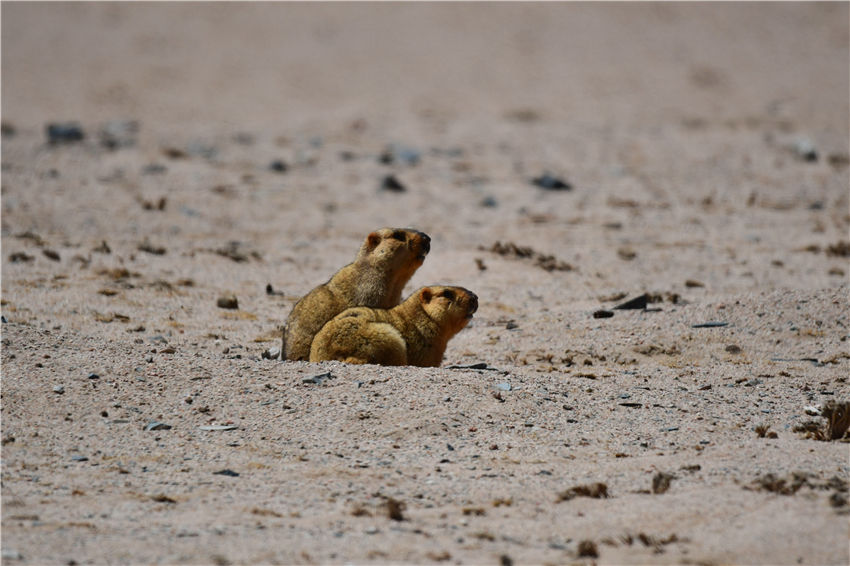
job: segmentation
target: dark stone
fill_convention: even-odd
[[[404,192],[408,189],[393,175],[388,175],[383,178],[380,189],[393,192]]]
[[[614,312],[607,310],[601,309],[593,312],[593,318],[597,319],[604,318],[610,318],[614,316]]]
[[[73,121],[66,123],[49,123],[46,128],[46,133],[49,143],[53,144],[66,143],[71,143],[84,140],[85,135],[81,126]]]
[[[532,184],[545,190],[558,191],[569,191],[573,189],[572,185],[565,181],[548,173],[545,173],[539,177],[532,179]]]
[[[237,477],[240,475],[239,473],[229,469],[224,469],[212,473],[215,475],[221,475],[231,477]]]
[[[269,166],[269,169],[275,172],[283,173],[287,171],[288,167],[286,163],[279,159],[271,162]]]

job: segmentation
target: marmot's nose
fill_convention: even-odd
[[[469,292],[469,308],[470,312],[476,312],[478,307],[478,298],[476,294],[471,292]]]
[[[423,252],[427,254],[430,250],[430,241],[431,241],[430,237],[426,234],[419,232],[422,241],[421,248]]]

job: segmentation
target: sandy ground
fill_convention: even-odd
[[[850,400],[848,338],[848,83],[848,4],[465,4],[2,4],[2,564],[501,563],[848,564],[848,443],[808,438],[794,428],[814,419],[804,407]],[[412,226],[432,236],[432,251],[405,291],[430,283],[461,284],[479,294],[481,306],[472,323],[449,344],[443,367],[423,369],[284,362],[261,357],[279,344],[279,328],[296,299],[352,259],[366,233],[381,226]],[[48,144],[47,123],[79,123],[84,140]],[[570,190],[546,190],[531,183],[546,172],[570,185]],[[647,310],[611,310],[618,302],[649,293]],[[233,293],[239,309],[220,309],[217,298]],[[380,189],[391,174],[406,190]],[[480,362],[487,369],[451,369]]]

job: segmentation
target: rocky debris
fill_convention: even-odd
[[[86,137],[82,128],[77,122],[68,122],[66,123],[49,123],[46,127],[46,135],[49,143],[53,145],[71,143],[81,141]]]
[[[807,162],[817,162],[818,158],[818,152],[813,142],[807,138],[798,138],[793,145],[793,151],[796,157],[801,160]]]
[[[548,191],[569,191],[573,189],[572,185],[560,178],[545,172],[540,176],[532,179],[531,183],[535,186]]]
[[[274,347],[263,351],[261,354],[261,359],[278,359],[281,354],[281,348]]]
[[[34,257],[24,252],[14,252],[9,255],[9,261],[12,263],[18,263],[29,262],[34,261]]]
[[[600,557],[596,543],[591,540],[586,539],[579,542],[577,548],[577,553],[578,557],[596,558]]]
[[[403,512],[407,506],[404,503],[391,497],[387,497],[385,503],[386,510],[388,518],[395,521],[404,521],[405,519]]]
[[[548,255],[537,252],[530,247],[526,246],[518,246],[511,242],[502,243],[498,241],[488,250],[482,247],[480,249],[508,257],[514,257],[520,259],[529,259],[533,261],[535,265],[546,271],[571,271],[575,268],[568,263],[558,260],[552,255]]]
[[[262,261],[262,256],[258,251],[251,248],[247,245],[239,241],[233,240],[228,242],[225,246],[213,250],[214,253],[221,256],[226,257],[237,263],[247,262],[251,259]]]
[[[147,238],[137,246],[137,250],[156,255],[165,255],[167,252],[166,248],[162,246],[155,246]]]
[[[217,471],[213,472],[214,475],[220,475],[230,477],[239,477],[240,474],[230,469],[224,469]]]
[[[625,246],[618,249],[617,252],[618,256],[622,259],[628,261],[635,259],[637,257],[637,253],[630,247]]]
[[[173,427],[165,423],[160,422],[156,421],[151,421],[145,426],[144,431],[152,431],[169,430]]]
[[[406,192],[407,190],[406,186],[399,181],[394,175],[386,175],[381,182],[380,189],[384,191],[395,192],[399,193]]]
[[[755,491],[766,491],[782,495],[789,496],[796,494],[803,487],[808,487],[811,489],[834,489],[839,492],[847,492],[847,480],[836,477],[824,482],[818,482],[816,478],[809,473],[797,471],[792,473],[785,477],[781,477],[773,473],[768,473],[758,477],[749,485],[744,487],[744,489]]]
[[[285,162],[280,159],[276,159],[270,163],[268,168],[272,171],[278,173],[285,173],[289,168]]]
[[[99,132],[99,136],[101,145],[109,149],[113,150],[135,146],[137,142],[137,135],[139,131],[139,123],[134,120],[111,120],[102,126]]]
[[[595,483],[575,486],[564,491],[558,494],[556,502],[568,501],[576,497],[605,498],[609,497],[607,484],[600,482]]]
[[[840,257],[850,257],[850,241],[840,241],[836,243],[828,246],[826,252],[827,256]]]
[[[608,310],[600,309],[593,312],[593,318],[597,319],[606,318],[610,318],[614,316],[614,312]]]
[[[850,426],[850,402],[844,402],[830,401],[825,404],[821,410],[821,415],[827,419],[827,438],[831,440],[835,440],[844,438]]]
[[[691,325],[691,328],[716,328],[728,326],[729,322],[725,322],[709,321],[711,322],[699,323]]]
[[[668,491],[675,476],[671,474],[662,472],[658,472],[653,476],[652,483],[652,494],[662,494]]]
[[[302,379],[302,383],[309,384],[320,385],[326,381],[336,377],[329,371],[319,374],[318,374]]]
[[[757,426],[756,426],[754,430],[759,438],[769,438],[773,439],[778,438],[778,434],[774,431],[769,431],[770,425],[762,424]]]
[[[42,251],[43,255],[52,261],[54,261],[59,262],[61,259],[59,253],[51,249],[43,249]]]
[[[236,295],[231,294],[221,296],[217,299],[216,304],[219,308],[225,309],[229,309],[234,310],[239,308],[238,301]]]

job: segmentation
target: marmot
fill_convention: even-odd
[[[430,236],[412,229],[384,228],[368,234],[354,261],[342,268],[327,282],[315,288],[297,302],[290,313],[284,327],[281,353],[284,360],[305,360],[309,358],[311,344],[314,336],[332,318],[349,307],[363,306],[379,308],[390,308],[399,304],[404,286],[414,273],[422,264],[430,248]]]
[[[366,364],[427,366],[436,367],[441,363],[448,341],[468,324],[478,306],[478,298],[474,293],[461,287],[431,286],[421,288],[402,303],[390,310],[359,307],[345,310],[325,325],[313,340],[309,361],[338,360],[349,363]]]

